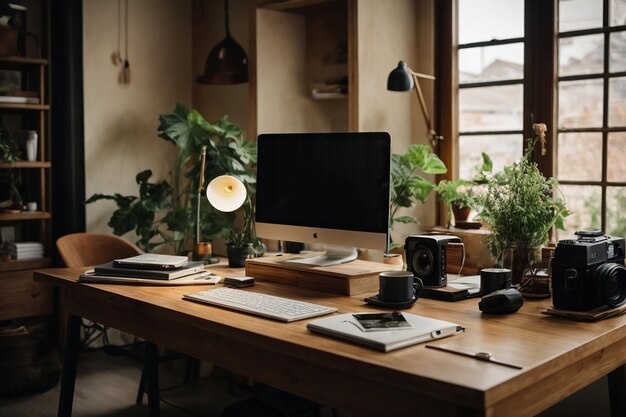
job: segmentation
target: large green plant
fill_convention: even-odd
[[[200,173],[200,161],[199,156],[202,146],[206,146],[205,184],[219,175],[232,175],[242,180],[250,197],[255,191],[256,178],[252,169],[257,157],[255,144],[244,138],[241,129],[224,117],[214,123],[207,122],[200,113],[179,103],[170,114],[162,114],[159,118],[158,136],[176,146],[177,150],[176,162],[169,181],[163,180],[156,183],[149,182],[152,172],[146,169],[137,175],[136,180],[139,185],[139,196],[93,194],[85,203],[90,203],[101,200],[113,200],[118,205],[108,224],[118,236],[133,230],[139,235],[138,246],[147,252],[165,243],[173,243],[177,254],[185,254],[193,240],[196,224],[196,209],[199,202],[201,209],[200,227],[201,240],[229,236],[234,231],[235,213],[225,213],[215,210],[202,195],[198,202],[197,190]],[[253,228],[246,228],[248,241],[253,242]]]
[[[409,146],[404,154],[392,154],[391,175],[390,224],[392,230],[395,223],[419,223],[413,215],[398,215],[398,209],[412,207],[416,201],[425,202],[426,198],[435,187],[433,182],[423,177],[422,174],[443,174],[447,172],[446,166],[432,150],[428,145],[414,144]],[[401,244],[392,242],[389,249],[400,248]]]

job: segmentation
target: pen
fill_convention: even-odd
[[[494,359],[490,353],[486,352],[478,352],[474,353],[461,350],[456,350],[443,347],[439,346],[429,345],[424,346],[428,348],[442,351],[459,355],[473,358],[479,360],[488,362],[516,369],[522,369],[521,366],[511,364],[499,361]]]

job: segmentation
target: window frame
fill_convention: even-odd
[[[603,0],[603,24],[601,28],[578,30],[558,33],[558,14],[559,0],[524,0],[525,13],[524,24],[523,138],[532,137],[532,121],[548,124],[546,151],[542,156],[538,144],[531,156],[546,177],[556,176],[558,155],[557,134],[573,132],[602,132],[602,181],[559,181],[564,185],[601,186],[602,194],[601,227],[606,228],[607,187],[626,186],[626,181],[607,181],[607,150],[609,132],[626,132],[626,127],[608,127],[609,79],[626,76],[626,71],[609,73],[610,33],[626,31],[626,25],[610,26],[609,16],[610,0]],[[435,70],[437,80],[435,102],[436,111],[435,120],[438,131],[442,132],[444,140],[440,142],[438,151],[441,158],[449,169],[441,178],[454,179],[459,177],[459,163],[458,88],[459,84],[458,69],[458,0],[436,2],[436,16],[437,20]],[[582,80],[603,79],[603,120],[601,128],[559,129],[558,124],[558,81]],[[560,38],[602,33],[604,37],[604,67],[601,74],[558,76],[558,43]],[[510,43],[517,40],[477,42],[467,45],[474,46],[487,46]],[[508,82],[480,83],[481,86],[494,85],[504,85]],[[440,207],[439,218],[442,222],[446,217]],[[485,132],[471,132],[472,135]]]

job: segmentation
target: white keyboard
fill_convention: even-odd
[[[225,287],[211,290],[207,290],[185,295],[182,297],[186,299],[219,306],[288,322],[314,317],[331,313],[338,309],[295,300],[237,289],[227,288]]]

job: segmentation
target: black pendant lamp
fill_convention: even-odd
[[[236,84],[248,82],[248,61],[247,56],[244,50],[230,34],[229,25],[229,21],[228,0],[224,0],[226,37],[211,49],[205,63],[205,69],[203,74],[197,77],[197,82],[202,84],[221,85]]]

